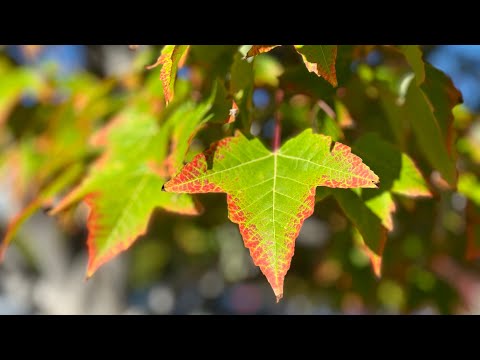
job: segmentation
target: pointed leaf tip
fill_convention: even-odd
[[[330,83],[333,87],[337,87],[338,85],[336,74],[336,69],[337,45],[295,45],[295,48],[302,58],[308,71],[316,74],[317,76],[322,77]]]
[[[335,188],[373,187],[373,182],[378,181],[378,176],[355,155],[348,146],[337,142],[330,153],[331,138],[323,135],[313,134],[311,130],[306,131],[285,143],[274,153],[266,149],[258,139],[249,140],[238,131],[235,136],[224,139],[212,145],[210,149],[198,155],[164,186],[167,191],[182,193],[197,193],[220,192],[227,193],[229,220],[238,224],[245,246],[249,249],[255,265],[259,266],[272,288],[278,301],[282,298],[284,278],[289,269],[294,252],[295,241],[306,218],[312,215],[315,202],[315,190],[318,185]],[[305,148],[309,149],[307,158],[305,152]]]

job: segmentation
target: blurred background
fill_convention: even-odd
[[[406,199],[395,215],[399,220],[386,245],[382,279],[374,277],[368,258],[355,244],[349,223],[330,198],[317,204],[315,214],[306,221],[298,238],[292,265],[286,277],[284,299],[277,305],[268,282],[254,265],[235,225],[228,221],[224,196],[217,194],[202,195],[200,199],[206,208],[204,214],[195,218],[187,218],[159,211],[155,215],[148,233],[140,238],[131,248],[100,269],[92,279],[84,281],[87,261],[85,220],[86,210],[82,204],[72,212],[68,231],[59,224],[59,219],[38,210],[21,226],[0,267],[0,314],[449,314],[480,313],[480,272],[476,261],[464,261],[466,198],[453,190],[437,201],[423,201],[417,205],[414,218],[407,210],[411,204]],[[61,91],[55,95],[59,104],[73,98],[78,102],[84,101],[101,109],[105,101],[104,84],[114,78],[135,89],[132,69],[138,73],[158,56],[161,47],[149,46],[57,46],[0,46],[0,74],[0,124],[8,122],[12,133],[27,138],[21,124],[31,116],[48,117],[37,105],[44,94],[37,83],[36,76],[47,76]],[[424,58],[450,76],[464,98],[463,113],[473,117],[472,138],[479,139],[480,123],[475,114],[480,110],[480,46],[423,46]],[[29,183],[12,183],[12,169],[7,163],[12,158],[2,154],[0,180],[0,231],[4,234],[9,222],[26,203],[16,194],[16,187],[28,190]],[[350,66],[354,73],[359,67],[374,68],[384,61],[382,52],[374,48],[366,54],[361,62]],[[25,174],[35,165],[26,140],[18,155],[25,166]],[[260,109],[270,102],[268,93],[260,89],[254,92],[254,105]],[[107,117],[115,108],[115,101],[121,101],[122,93],[113,88],[109,94],[110,108],[101,115]],[[192,78],[186,66],[179,73],[179,78]],[[8,143],[10,135],[2,134],[2,144]],[[24,72],[9,76],[15,69],[29,69]],[[252,128],[252,133],[260,134],[260,128]]]

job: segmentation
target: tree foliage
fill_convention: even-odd
[[[0,64],[0,119],[1,173],[22,209],[8,222],[0,250],[3,257],[22,223],[43,207],[67,230],[73,228],[72,218],[83,202],[88,208],[86,220],[89,259],[86,277],[90,277],[104,264],[133,245],[156,222],[168,228],[164,216],[196,224],[207,232],[212,223],[229,221],[236,223],[254,262],[268,280],[278,300],[283,296],[284,278],[290,268],[311,287],[331,294],[337,305],[359,295],[362,303],[392,305],[382,291],[401,288],[402,297],[392,300],[397,308],[407,311],[426,301],[433,301],[447,313],[465,293],[436,266],[449,256],[476,272],[474,260],[480,255],[480,140],[472,129],[478,121],[461,105],[463,97],[447,75],[424,60],[420,46],[275,45],[231,46],[170,45],[139,50],[129,72],[121,76],[105,78],[82,72],[63,78],[48,70],[15,65],[2,57]],[[329,225],[329,247],[321,251],[299,248],[303,269],[294,260],[295,243],[305,220],[311,216]],[[196,193],[222,193],[227,204],[223,217],[212,209],[222,198]],[[366,58],[373,51],[383,59],[379,64],[369,65]],[[298,290],[287,274],[285,296]],[[456,206],[453,199],[461,197],[467,206]],[[35,99],[33,105],[25,104],[25,96]],[[373,272],[363,270],[366,262],[371,264]]]

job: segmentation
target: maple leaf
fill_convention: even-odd
[[[337,55],[337,45],[294,45],[297,52],[301,55],[307,69],[312,72],[328,81],[332,86],[337,87],[338,85],[336,74],[335,64]],[[267,52],[280,45],[253,45],[251,49],[247,52],[246,57],[251,57]]]
[[[227,193],[229,220],[238,224],[246,247],[249,249],[254,262],[267,278],[275,294],[278,302],[283,295],[284,278],[289,268],[294,251],[294,243],[305,219],[313,213],[315,200],[315,190],[318,185],[335,188],[375,187],[379,179],[359,157],[351,153],[351,149],[344,144],[335,143],[331,149],[332,142],[330,137],[311,133],[311,129],[307,129],[296,137],[288,141],[278,150],[272,153],[257,139],[249,140],[237,130],[235,136],[226,138],[214,144],[206,151],[198,155],[173,178],[164,185],[165,191],[180,193],[196,193],[223,192]]]
[[[334,190],[329,190],[334,196],[345,214],[355,226],[359,233],[358,244],[370,259],[376,277],[381,277],[382,254],[387,240],[387,233],[393,230],[393,214],[396,210],[396,205],[393,198],[393,194],[412,198],[421,197],[432,197],[425,180],[412,159],[376,134],[368,133],[358,139],[352,148],[363,160],[367,161],[372,170],[381,177],[382,181],[378,190],[366,189],[356,189],[349,192]]]
[[[138,108],[133,108],[122,113],[92,138],[94,143],[105,146],[106,150],[102,157],[95,162],[86,178],[60,201],[50,214],[54,215],[81,200],[85,201],[90,210],[87,223],[89,233],[87,241],[89,252],[89,261],[87,269],[87,277],[91,277],[99,267],[132,245],[138,237],[146,232],[151,214],[155,208],[161,208],[168,211],[186,215],[197,215],[200,210],[199,206],[190,196],[183,194],[169,194],[162,191],[162,186],[165,182],[168,170],[177,170],[187,150],[192,136],[206,121],[206,114],[212,105],[213,94],[206,102],[195,107],[192,103],[186,103],[176,110],[161,126],[154,116]],[[174,142],[169,149],[169,138]]]
[[[188,45],[167,45],[162,49],[162,53],[155,63],[146,68],[150,70],[160,65],[162,65],[160,76],[163,86],[165,100],[167,104],[173,101],[175,80],[176,78],[177,69],[182,67],[187,55],[189,47]]]
[[[337,82],[335,65],[337,53],[337,45],[295,45],[295,48],[299,54],[301,54],[306,67],[311,72],[312,72],[328,81],[332,86],[337,87],[338,83]]]

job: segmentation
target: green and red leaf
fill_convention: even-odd
[[[258,139],[248,140],[238,131],[234,137],[226,138],[213,145],[206,151],[198,155],[182,169],[180,173],[164,185],[164,189],[169,192],[186,193],[226,192],[230,220],[238,224],[246,247],[249,249],[254,262],[266,276],[278,300],[283,296],[283,283],[294,252],[294,244],[304,220],[313,213],[316,186],[324,186],[334,188],[353,188],[360,187],[375,188],[379,179],[360,158],[352,153],[349,147],[340,143],[332,144],[330,137],[314,134],[308,129],[296,137],[288,141],[277,151],[273,153],[266,149]]]
[[[336,74],[336,68],[335,68],[337,53],[337,45],[294,45],[297,52],[302,55],[303,60],[308,71],[312,72],[328,81],[333,87],[337,87],[338,85]]]
[[[163,84],[164,95],[167,105],[173,100],[174,94],[174,89],[177,71],[177,70],[183,66],[189,49],[189,45],[166,45],[163,49],[161,54],[155,63],[147,67],[147,69],[152,69],[162,64],[160,75],[160,78]]]
[[[279,46],[281,45],[253,45],[246,55],[247,58],[250,57],[258,55],[262,53],[268,52],[272,50],[274,48]]]
[[[134,108],[121,114],[94,137],[94,143],[106,148],[105,153],[93,164],[87,177],[75,188],[61,200],[51,212],[52,216],[83,199],[90,209],[87,225],[89,233],[87,243],[89,251],[89,260],[86,277],[91,277],[98,268],[121,252],[129,248],[137,238],[145,233],[152,212],[157,208],[185,215],[196,215],[201,210],[198,205],[190,196],[183,194],[172,194],[162,191],[162,186],[165,182],[168,170],[174,171],[180,167],[192,137],[207,120],[206,115],[211,106],[214,94],[206,102],[197,106],[187,103],[182,106],[160,126],[154,116]],[[169,148],[169,139],[173,142]]]

